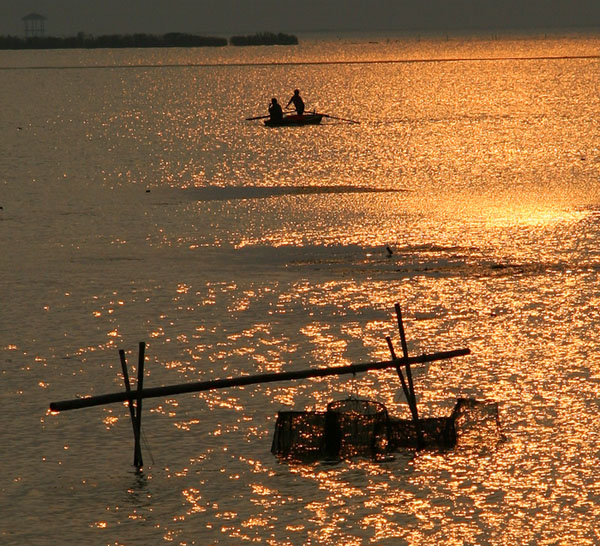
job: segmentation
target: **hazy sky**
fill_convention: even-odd
[[[160,33],[176,31],[228,36],[232,33],[244,32],[271,31],[297,32],[325,30],[430,30],[579,27],[600,26],[600,0],[307,0],[303,2],[298,0],[94,0],[0,0],[0,34],[23,35],[23,23],[20,19],[32,11],[47,16],[46,34],[60,36],[73,35],[80,31],[92,34],[129,33],[139,32]]]

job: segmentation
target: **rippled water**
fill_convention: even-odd
[[[0,541],[4,544],[245,544],[448,545],[598,544],[600,515],[600,371],[595,349],[599,342],[599,214],[598,37],[517,38],[448,40],[363,38],[308,41],[297,47],[0,53],[0,193],[2,442],[0,450]],[[385,403],[394,416],[410,415],[393,372],[369,372],[353,380],[333,378],[249,387],[144,401],[144,471],[135,474],[129,411],[122,404],[50,415],[49,402],[122,389],[117,349],[124,348],[131,366],[136,362],[138,341],[147,341],[147,387],[254,373],[356,363],[388,358],[385,335],[395,335],[394,302],[403,307],[411,354],[469,347],[473,355],[417,369],[415,380],[421,415],[447,415],[459,395],[499,401],[503,440],[496,445],[462,446],[450,452],[401,453],[386,463],[356,460],[336,464],[292,465],[279,463],[269,452],[277,410],[315,408],[351,393]],[[271,95],[284,100],[299,86],[309,108],[362,122],[358,125],[327,118],[320,127],[270,129],[244,118],[263,114]]]

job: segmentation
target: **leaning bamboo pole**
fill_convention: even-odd
[[[471,354],[468,348],[454,350],[425,354],[419,356],[398,358],[393,360],[324,368],[319,368],[277,373],[271,373],[245,376],[234,378],[228,378],[158,387],[148,388],[133,393],[125,392],[120,392],[61,401],[50,403],[51,412],[57,412],[122,402],[130,400],[134,393],[139,401],[144,398],[166,397],[173,395],[272,382],[287,381],[347,374],[354,374],[374,370],[409,366],[413,364],[422,364]]]
[[[408,382],[408,389],[411,399],[409,403],[414,422],[417,439],[417,448],[420,449],[423,444],[423,437],[421,425],[419,420],[416,396],[414,386],[410,365],[407,363],[405,368]],[[404,358],[408,358],[408,350],[400,306],[397,302],[395,308],[403,353]],[[397,371],[401,371],[399,367]]]

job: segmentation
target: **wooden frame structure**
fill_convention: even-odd
[[[141,426],[142,402],[143,398],[166,397],[173,395],[272,382],[290,381],[318,377],[337,376],[391,368],[396,368],[415,425],[417,450],[423,447],[422,431],[419,422],[417,403],[411,369],[411,365],[443,360],[470,354],[470,350],[466,348],[449,351],[426,354],[410,357],[408,351],[400,306],[396,303],[395,307],[403,354],[401,358],[397,357],[390,337],[385,337],[393,359],[385,361],[275,373],[270,373],[228,378],[158,387],[145,388],[143,383],[145,352],[145,342],[139,342],[136,391],[131,389],[124,350],[119,350],[125,388],[125,392],[120,392],[61,401],[50,403],[50,411],[57,412],[104,405],[127,401],[132,422],[134,437],[134,465],[139,470],[143,465],[141,446]],[[403,367],[406,373],[406,381],[403,372]]]

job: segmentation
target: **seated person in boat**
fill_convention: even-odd
[[[269,106],[269,110],[270,120],[275,121],[281,121],[283,118],[283,113],[281,105],[278,102],[276,98],[272,98],[271,103]]]
[[[286,109],[292,103],[293,103],[295,108],[298,115],[302,115],[304,111],[305,107],[303,99],[300,96],[299,91],[297,88],[295,91],[294,89],[294,94],[291,98],[286,106]]]

